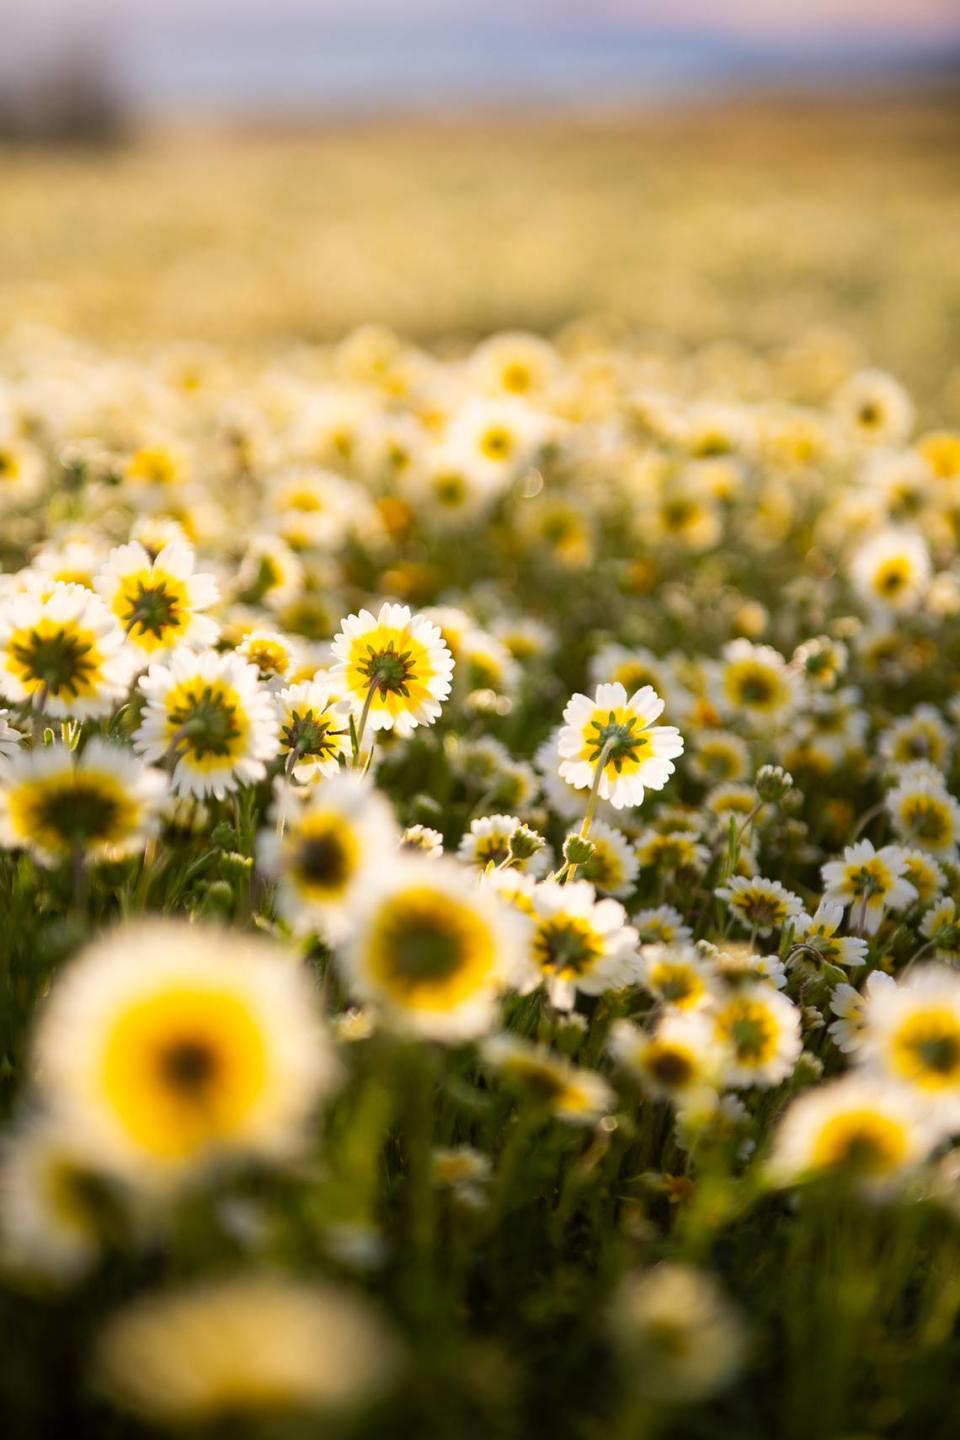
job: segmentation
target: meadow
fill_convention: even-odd
[[[310,133],[166,134],[114,150],[0,150],[0,1404],[12,1436],[94,1440],[174,1433],[209,1437],[481,1440],[791,1440],[954,1436],[960,1342],[960,395],[959,108],[950,97],[875,96],[855,104],[770,101],[634,117],[373,122]]]

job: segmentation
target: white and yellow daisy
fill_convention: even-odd
[[[589,860],[579,865],[577,873],[581,879],[588,880],[599,891],[621,899],[630,894],[634,887],[639,871],[639,862],[631,842],[622,831],[602,820],[593,819],[588,837],[594,851]]]
[[[597,899],[593,885],[584,879],[565,883],[542,881],[533,892],[535,928],[532,940],[532,956],[538,975],[546,982],[549,999],[557,1008],[570,1009],[578,991],[593,995],[625,986],[635,980],[639,974],[638,939],[636,931],[626,923],[626,914],[619,902],[611,898]]]
[[[93,1167],[81,1133],[47,1116],[32,1116],[6,1137],[0,1157],[0,1257],[5,1266],[57,1284],[74,1284],[97,1264],[105,1235],[116,1240],[117,1232],[132,1228],[131,1196],[115,1177],[104,1176]]]
[[[715,730],[706,732],[698,737],[687,761],[690,774],[702,783],[708,785],[739,783],[747,779],[750,772],[749,750],[744,739],[728,731]]]
[[[293,638],[275,630],[256,627],[247,632],[238,646],[236,653],[245,661],[256,668],[261,680],[274,689],[293,676],[298,664],[299,648]]]
[[[158,832],[170,782],[162,771],[146,766],[123,747],[93,737],[79,754],[61,742],[21,753],[0,768],[0,846],[28,849],[41,863],[51,865],[77,857],[95,862],[120,860],[143,850],[148,839]]]
[[[0,511],[5,512],[17,509],[34,501],[43,489],[45,476],[45,468],[41,454],[35,447],[21,440],[0,435]]]
[[[711,859],[709,848],[700,841],[697,833],[688,829],[660,831],[651,827],[642,832],[636,843],[636,856],[641,870],[649,871],[666,880],[697,876],[705,870]]]
[[[192,458],[189,449],[170,434],[154,434],[127,455],[122,464],[121,477],[124,484],[141,499],[166,496],[169,491],[183,486],[191,478]]]
[[[868,976],[861,992],[851,985],[843,983],[836,986],[830,997],[830,1008],[836,1019],[828,1026],[828,1032],[839,1049],[846,1054],[855,1055],[861,1048],[865,1031],[865,1019],[866,1005],[869,997],[882,988],[896,986],[895,978],[881,970],[874,970]]]
[[[488,1038],[482,1046],[482,1056],[485,1062],[525,1096],[529,1104],[540,1106],[561,1122],[572,1125],[592,1125],[615,1105],[614,1092],[604,1079],[594,1071],[575,1065],[546,1049],[507,1032]]]
[[[726,991],[745,985],[759,983],[772,985],[779,990],[785,989],[787,981],[784,964],[776,954],[763,954],[756,952],[750,943],[725,941],[718,945],[702,940],[698,944],[698,949],[710,967],[714,979]]]
[[[625,1380],[637,1393],[661,1401],[696,1402],[724,1388],[740,1370],[747,1351],[747,1335],[739,1314],[709,1274],[686,1265],[662,1262],[646,1270],[628,1274],[614,1296],[611,1318],[613,1336]]]
[[[543,845],[531,855],[514,858],[511,848],[511,840],[521,828],[522,822],[518,817],[509,815],[487,815],[472,820],[458,847],[457,859],[484,870],[489,865],[496,867],[510,863],[512,868],[539,878],[550,868],[550,852]]]
[[[55,582],[82,585],[92,591],[95,587],[95,578],[103,563],[105,550],[103,545],[89,538],[71,537],[58,544],[45,545],[34,557],[30,569],[39,581],[41,589]]]
[[[905,779],[887,794],[885,803],[898,838],[904,844],[930,853],[944,860],[956,859],[960,837],[960,805],[947,791],[943,782],[925,775]]]
[[[511,397],[487,397],[476,396],[468,400],[459,410],[449,428],[449,443],[464,454],[483,473],[488,484],[503,489],[513,480],[523,466],[531,461],[546,435],[545,419],[521,400]]]
[[[454,662],[437,626],[422,616],[414,616],[408,607],[384,603],[376,617],[368,610],[346,617],[332,647],[336,662],[331,675],[358,717],[358,732],[366,725],[375,730],[396,728],[403,735],[417,726],[435,723],[449,694]]]
[[[695,1011],[709,1005],[716,995],[716,986],[712,969],[697,949],[678,938],[678,940],[642,945],[638,975],[638,982],[665,1007],[682,1012]]]
[[[691,940],[692,932],[674,906],[664,904],[657,907],[645,908],[633,913],[632,922],[643,945],[658,944],[669,946],[682,946]]]
[[[908,438],[913,425],[914,409],[911,400],[901,385],[890,375],[878,370],[860,370],[849,377],[835,397],[835,407],[838,417],[853,438],[869,445],[889,445],[904,441]]]
[[[946,1131],[960,1123],[960,976],[940,964],[927,964],[915,969],[894,987],[885,986],[870,992],[865,1005],[863,1039],[857,1058],[869,1069],[909,1089],[933,1110]]]
[[[829,1176],[848,1180],[868,1193],[884,1192],[899,1185],[926,1157],[937,1140],[915,1099],[903,1086],[879,1083],[872,1077],[851,1074],[799,1097],[791,1104],[777,1128],[766,1174],[774,1185],[787,1185]]]
[[[441,832],[422,824],[416,824],[405,828],[400,838],[401,849],[420,852],[430,858],[440,858],[444,853],[444,841]]]
[[[222,1158],[241,1155],[282,1158],[299,1146],[309,1114],[334,1082],[336,1069],[330,1046],[318,1019],[307,973],[264,940],[166,920],[116,929],[87,948],[59,978],[41,1016],[34,1043],[34,1070],[49,1111],[74,1128],[94,1163],[128,1176],[139,1185],[165,1187]]]
[[[351,511],[355,489],[339,475],[333,472],[316,468],[296,468],[276,476],[271,484],[269,499],[271,511],[282,539],[295,551],[318,548],[331,549],[341,544],[349,531],[352,521]]]
[[[759,645],[742,638],[731,641],[724,647],[723,662],[717,681],[717,698],[725,711],[759,728],[766,728],[780,724],[797,709],[801,696],[801,684],[798,675],[788,667],[782,655],[769,645]]]
[[[926,703],[915,706],[910,714],[899,718],[885,728],[879,740],[880,754],[894,765],[908,766],[916,762],[926,762],[940,770],[948,770],[952,756],[954,740],[953,732],[935,707]]]
[[[589,672],[591,683],[596,686],[609,681],[622,685],[628,695],[646,687],[650,687],[658,694],[669,694],[672,685],[669,666],[643,646],[631,649],[614,643],[602,646],[590,659]]]
[[[854,968],[864,963],[867,957],[868,942],[860,936],[840,936],[838,932],[843,921],[844,907],[839,903],[822,901],[812,916],[804,911],[795,917],[793,923],[794,945],[802,944],[805,958],[809,958],[816,965],[825,962],[831,965]]]
[[[862,840],[845,848],[841,859],[828,862],[821,867],[824,890],[823,899],[849,908],[851,926],[868,935],[876,933],[887,910],[902,910],[917,899],[917,891],[905,877],[906,864],[903,851],[899,846],[889,845],[877,851],[869,840]]]
[[[30,705],[54,718],[88,719],[106,714],[125,698],[134,668],[123,631],[99,598],[80,585],[54,583],[45,597],[23,592],[0,603],[0,694],[17,703]]]
[[[932,943],[936,958],[947,963],[955,964],[960,957],[960,923],[958,923],[956,902],[951,896],[941,897],[925,914],[919,928],[920,934]]]
[[[532,399],[543,398],[558,375],[559,359],[552,345],[541,337],[522,331],[503,331],[490,337],[477,346],[470,360],[470,369],[478,384],[489,393]]]
[[[400,832],[389,803],[360,772],[344,771],[325,778],[304,793],[282,785],[277,792],[276,824],[260,833],[257,843],[258,862],[265,874],[278,883],[277,904],[281,914],[298,932],[317,929],[332,943],[347,934],[355,905],[395,856]]]
[[[767,1087],[779,1084],[791,1074],[802,1049],[800,1014],[796,1007],[782,992],[765,982],[737,987],[712,1010],[712,1021],[717,1041],[728,1049],[729,1056],[725,1069],[724,1082],[732,1088]]]
[[[725,902],[741,926],[763,936],[780,929],[801,914],[802,902],[798,896],[786,889],[781,882],[758,877],[733,876],[726,885],[717,888],[714,893]]]
[[[410,856],[380,870],[377,882],[366,885],[352,908],[350,937],[335,954],[346,984],[353,995],[378,1009],[390,1025],[441,1042],[457,1043],[488,1032],[496,1022],[498,997],[506,988],[530,985],[529,921],[452,860]]]
[[[616,809],[642,804],[646,789],[662,790],[675,768],[672,761],[683,752],[683,740],[675,726],[655,726],[665,704],[649,686],[628,695],[622,683],[598,685],[593,698],[576,693],[564,709],[564,726],[559,735],[560,777],[578,789],[593,789]]]
[[[288,686],[274,693],[279,722],[279,752],[284,761],[285,770],[301,783],[336,774],[343,759],[350,758],[350,742],[348,720],[337,689],[327,680],[311,680]]]
[[[279,724],[271,693],[260,685],[257,670],[234,654],[211,651],[196,653],[184,649],[175,651],[167,664],[152,664],[138,683],[146,701],[140,725],[133,737],[134,748],[151,761],[167,760],[173,763],[172,782],[177,794],[223,797],[243,784],[251,784],[265,778],[267,762],[277,755]]]
[[[927,545],[920,535],[911,531],[889,529],[877,534],[863,544],[853,556],[850,567],[850,579],[854,590],[864,603],[871,608],[900,614],[914,610],[919,606],[931,576],[931,563]]]
[[[217,622],[203,612],[211,608],[219,598],[218,586],[212,575],[194,572],[195,558],[190,547],[182,543],[168,544],[153,560],[141,544],[134,541],[113,550],[95,578],[95,588],[119,623],[134,650],[145,658],[161,658],[179,644],[202,648],[215,644],[219,633]]]
[[[927,906],[945,889],[947,882],[944,872],[929,853],[915,849],[904,849],[903,854],[905,865],[904,876],[916,889],[920,906]]]
[[[236,598],[247,605],[262,605],[275,612],[282,610],[296,599],[302,588],[304,575],[303,564],[291,548],[279,536],[259,535],[252,540],[244,556],[236,581]]]
[[[638,1081],[646,1093],[657,1099],[668,1099],[679,1103],[696,1099],[701,1092],[711,1090],[720,1082],[725,1061],[725,1052],[717,1040],[713,1026],[704,1013],[667,1011],[651,1031],[625,1020],[616,1022],[612,1028],[608,1045],[612,1057]]]

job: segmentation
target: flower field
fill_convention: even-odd
[[[168,1431],[272,1440],[320,1436],[609,1440],[954,1436],[960,1416],[960,914],[960,446],[956,255],[928,223],[942,163],[936,146],[902,149],[900,240],[869,240],[851,216],[864,185],[864,134],[843,132],[852,181],[822,223],[851,248],[815,265],[810,216],[756,286],[715,285],[723,304],[707,315],[613,287],[575,320],[576,276],[549,271],[524,315],[510,285],[484,309],[440,272],[441,304],[407,327],[361,322],[350,276],[315,334],[296,335],[297,284],[263,287],[211,325],[200,293],[178,339],[137,299],[140,335],[126,334],[143,257],[131,249],[98,338],[90,321],[112,268],[71,274],[68,245],[52,290],[42,293],[22,236],[7,237],[0,340],[0,1393],[12,1436],[130,1437]],[[732,277],[749,227],[728,195],[725,227],[702,234],[703,199],[660,198],[665,272],[704,299],[711,265]],[[89,159],[20,159],[0,179],[30,199],[39,168],[63,165],[69,194],[92,185]],[[851,299],[853,257],[870,254],[878,291]],[[738,175],[759,184],[771,157],[745,155]],[[618,168],[621,142],[580,141]],[[806,266],[807,325],[790,302]],[[246,256],[284,227],[272,213]],[[178,239],[178,266],[210,264]]]

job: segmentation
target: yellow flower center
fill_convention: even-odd
[[[881,1176],[895,1171],[902,1163],[907,1153],[907,1137],[901,1123],[877,1111],[863,1108],[836,1115],[826,1122],[816,1138],[811,1157],[813,1167],[819,1170],[847,1167],[872,1176]]]
[[[455,1009],[485,987],[493,974],[496,961],[494,938],[485,920],[476,910],[425,884],[404,891],[382,903],[368,939],[366,958],[370,975],[386,996],[403,1009],[444,1012]]]
[[[297,885],[308,897],[319,900],[330,900],[343,895],[356,872],[360,856],[360,847],[355,833],[340,814],[333,812],[313,812],[305,816],[297,832],[291,837],[292,851],[292,875]]]
[[[174,1161],[188,1158],[210,1145],[231,1141],[238,1134],[260,1098],[268,1081],[268,1056],[263,1032],[252,1007],[229,988],[192,988],[184,984],[137,1000],[118,1014],[104,1046],[101,1075],[103,1091],[121,1126],[138,1146],[158,1160]]]
[[[960,1020],[951,1010],[944,1008],[931,1008],[915,1011],[897,1029],[892,1040],[892,1060],[895,1071],[904,1079],[930,1090],[950,1089],[960,1083]]]

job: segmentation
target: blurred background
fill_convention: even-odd
[[[955,0],[549,0],[303,0],[0,0],[0,327],[42,322],[103,342],[135,345],[182,337],[256,346],[327,338],[365,320],[389,323],[417,339],[473,335],[503,325],[553,329],[587,313],[639,328],[671,345],[731,340],[776,345],[819,326],[845,329],[869,357],[924,385],[940,384],[958,357],[960,333],[960,4]]]

